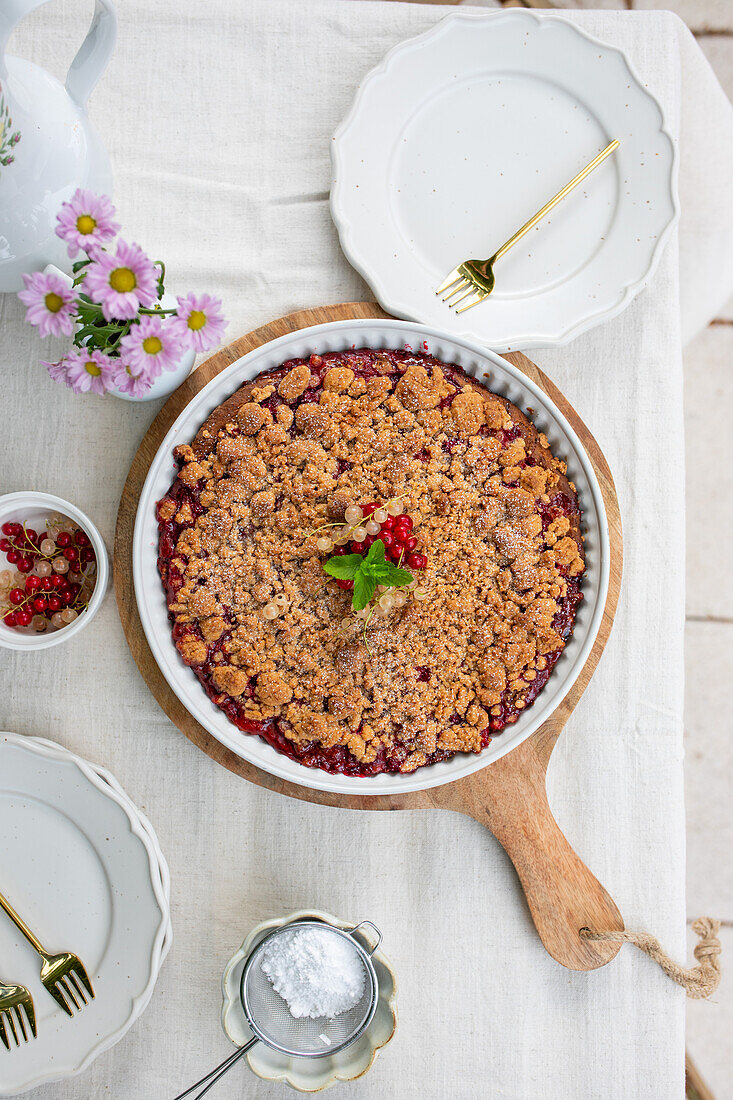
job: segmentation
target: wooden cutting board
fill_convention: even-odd
[[[359,302],[294,312],[243,336],[209,358],[171,396],[146,433],[130,469],[119,506],[114,549],[114,580],[119,611],[130,650],[149,688],[171,721],[195,744],[216,761],[251,782],[290,797],[321,804],[362,810],[439,809],[465,813],[488,827],[502,844],[517,870],[536,928],[548,952],[561,964],[574,970],[591,970],[610,962],[621,945],[589,941],[579,936],[579,929],[618,930],[625,926],[613,900],[572,849],[550,812],[545,789],[546,770],[555,742],[591,678],[609,636],[619,596],[622,567],[622,538],[618,501],[609,467],[595,439],[567,400],[539,368],[520,352],[505,357],[539,385],[562,411],[579,436],[594,467],[603,495],[609,524],[611,552],[610,583],[603,619],[595,644],[575,684],[548,720],[527,740],[499,760],[464,779],[425,791],[396,796],[347,796],[312,790],[270,775],[230,752],[193,719],[168,685],[148,648],[134,597],[132,562],[133,529],[140,493],[149,468],[169,427],[192,398],[218,373],[250,351],[275,338],[305,327],[336,320],[388,317],[375,303]]]

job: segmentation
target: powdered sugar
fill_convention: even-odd
[[[365,981],[364,965],[357,951],[345,938],[330,931],[326,928],[306,927],[277,935],[264,949],[260,966],[275,990],[287,1002],[292,1017],[333,1018],[353,1008],[359,1001],[364,991]]]

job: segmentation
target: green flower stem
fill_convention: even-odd
[[[77,300],[77,318],[81,326],[72,340],[76,347],[90,346],[114,355],[119,353],[119,343],[131,330],[137,319],[107,321],[99,304],[92,301],[85,294],[80,294]],[[140,307],[137,315],[154,316],[176,315],[177,309],[151,309]]]
[[[165,266],[164,262],[161,260],[154,261],[154,266],[159,266],[161,270],[157,285],[158,287],[159,297],[162,297],[164,292]]]

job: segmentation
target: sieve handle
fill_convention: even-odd
[[[364,920],[352,928],[347,930],[349,935],[353,937],[357,931],[365,926],[369,927],[376,933],[377,939],[375,945],[366,953],[371,957],[379,947],[382,941],[383,936],[379,928],[372,922],[368,920]]]
[[[175,1098],[175,1100],[182,1100],[187,1097],[202,1085],[206,1085],[196,1096],[193,1100],[200,1100],[235,1063],[252,1047],[260,1040],[255,1036],[220,1064]]]

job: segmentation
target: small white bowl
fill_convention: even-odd
[[[371,1067],[378,1054],[391,1040],[396,1030],[396,979],[390,964],[379,949],[371,955],[378,981],[378,1002],[374,1017],[364,1033],[350,1046],[335,1055],[316,1058],[298,1058],[282,1054],[259,1042],[244,1056],[252,1072],[263,1080],[284,1082],[297,1091],[308,1093],[320,1092],[338,1082],[352,1081],[363,1076]],[[341,929],[353,929],[358,922],[347,922],[321,911],[309,910],[292,913],[285,917],[264,921],[253,929],[226,967],[222,980],[222,1025],[231,1042],[240,1048],[253,1037],[243,1010],[240,993],[241,975],[247,959],[257,944],[272,930],[299,920],[316,919]],[[368,950],[373,946],[357,931],[360,943]]]
[[[87,516],[72,504],[54,495],[31,491],[21,491],[0,496],[0,526],[6,522],[21,522],[42,527],[50,514],[58,513],[77,523],[87,534],[96,555],[97,581],[88,607],[70,625],[47,634],[39,634],[29,628],[9,628],[0,620],[0,646],[8,649],[29,651],[49,648],[67,640],[84,628],[95,615],[102,603],[107,591],[110,573],[108,553],[99,531]],[[0,569],[14,569],[7,561],[4,553],[0,552]]]

